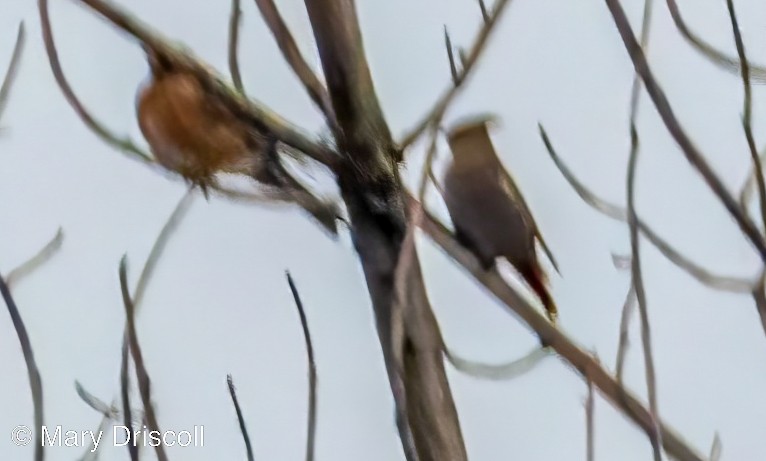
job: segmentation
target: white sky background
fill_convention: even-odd
[[[393,409],[362,274],[347,234],[334,243],[297,211],[197,199],[158,267],[138,323],[161,427],[176,430],[205,425],[205,447],[170,449],[170,458],[187,460],[244,459],[244,449],[225,384],[226,373],[233,373],[258,459],[302,460],[305,440],[307,367],[300,324],[282,271],[291,269],[305,302],[316,349],[319,376],[317,460],[403,460],[393,417]],[[134,283],[155,236],[185,189],[103,145],[77,118],[54,83],[42,45],[35,1],[4,0],[0,6],[0,63],[8,63],[18,20],[27,20],[28,44],[16,87],[2,123],[0,186],[0,269],[5,273],[34,253],[62,226],[67,234],[62,251],[49,263],[14,289],[43,377],[47,424],[74,430],[95,430],[101,418],[75,395],[74,379],[105,401],[117,395],[123,314],[117,274],[118,260],[127,251]],[[624,204],[628,140],[627,109],[632,67],[603,1],[516,1],[509,7],[469,87],[450,112],[449,119],[490,110],[503,120],[493,139],[521,187],[561,265],[563,277],[551,276],[564,330],[613,369],[621,307],[630,278],[613,267],[610,252],[628,253],[628,228],[594,212],[573,193],[546,154],[535,125],[542,120],[562,156],[582,180],[603,197]],[[761,428],[766,416],[766,340],[754,307],[748,296],[717,293],[698,284],[645,243],[642,255],[655,344],[660,410],[664,419],[703,453],[719,430],[726,460],[765,458],[766,448]],[[585,459],[584,381],[557,358],[548,358],[536,371],[508,383],[482,382],[448,371],[471,460]],[[450,80],[441,27],[447,24],[456,44],[468,46],[481,22],[478,7],[473,0],[358,0],[368,59],[388,122],[397,136],[414,123]],[[718,273],[745,276],[755,273],[758,260],[731,219],[688,164],[644,96],[639,125],[642,146],[638,176],[638,208],[642,216],[681,251]],[[678,36],[663,1],[656,2],[650,61],[679,118],[731,190],[737,192],[750,166],[740,122],[742,82],[705,62]],[[67,75],[84,102],[111,128],[141,140],[134,116],[134,91],[148,72],[140,49],[75,2],[53,2],[51,8],[54,31]],[[430,295],[447,343],[462,355],[487,361],[507,360],[526,352],[538,340],[424,238],[420,247]],[[245,0],[240,56],[247,91],[306,129],[319,130],[320,117],[285,64],[252,2]],[[147,22],[191,47],[226,75],[228,2],[134,0],[125,4]],[[33,422],[25,365],[9,317],[0,314],[0,460],[30,460],[32,451],[9,443],[11,428]],[[648,438],[604,401],[596,400],[597,459],[647,460],[651,456]],[[690,26],[717,46],[735,53],[724,0],[678,1]],[[749,56],[766,63],[766,3],[740,0],[736,2]],[[318,64],[302,1],[277,2],[310,61]],[[631,388],[646,395],[636,320],[626,378]],[[766,139],[762,116],[766,94],[755,88],[755,134],[760,146]],[[409,153],[408,177],[418,176],[424,145]],[[49,449],[48,460],[75,460],[80,449]],[[128,460],[127,450],[105,447],[102,459]],[[643,1],[625,2],[634,24],[639,24]],[[432,196],[432,207],[443,214],[442,204]]]

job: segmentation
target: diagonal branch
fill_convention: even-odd
[[[620,385],[595,359],[554,326],[521,295],[507,284],[496,270],[485,271],[472,253],[460,245],[447,229],[428,214],[424,213],[423,230],[430,238],[492,294],[540,337],[542,341],[554,349],[564,361],[574,368],[582,377],[590,379],[601,394],[648,435],[653,431],[654,423],[650,413],[632,393]],[[661,421],[658,421],[664,448],[669,455],[680,461],[704,461],[704,457],[691,447],[672,429]]]
[[[666,127],[681,149],[687,160],[702,176],[709,187],[720,200],[739,226],[742,231],[758,252],[762,260],[766,263],[766,241],[758,229],[729,192],[683,129],[675,115],[666,96],[654,77],[643,52],[633,33],[628,20],[618,0],[605,0],[637,73],[640,74],[646,89]]]
[[[741,62],[735,57],[729,55],[715,48],[689,29],[682,17],[676,0],[665,0],[673,21],[676,27],[681,34],[692,46],[696,50],[714,64],[726,71],[732,73],[737,74],[741,74]],[[752,76],[754,80],[760,83],[766,83],[766,67],[758,65],[759,66],[752,66]]]
[[[750,293],[755,282],[749,279],[732,277],[715,274],[695,263],[671,246],[667,241],[662,238],[645,222],[639,219],[638,224],[639,230],[667,259],[704,285],[717,290],[739,293]],[[541,137],[548,153],[561,173],[578,195],[589,205],[601,213],[613,219],[623,222],[627,222],[627,211],[621,207],[608,202],[598,197],[583,184],[580,180],[576,178],[571,170],[556,152],[544,128],[539,126]]]
[[[424,133],[433,120],[441,118],[457,95],[459,94],[486,47],[492,32],[506,8],[512,0],[497,0],[491,12],[485,19],[482,26],[463,62],[463,68],[457,75],[453,75],[453,84],[447,89],[443,93],[433,106],[410,131],[405,134],[399,144],[399,148],[403,151]],[[455,58],[450,58],[452,64]]]
[[[236,394],[236,390],[234,385],[232,376],[229,374],[227,377],[227,383],[229,391],[236,413],[241,434],[242,434],[246,449],[247,459],[249,461],[254,461],[254,457],[252,443],[247,430],[246,425],[242,411]]]
[[[7,69],[1,85],[0,86],[0,117],[1,119],[6,108],[9,95],[17,74],[26,38],[24,23],[22,21],[19,25],[16,40],[9,65]]]
[[[323,113],[329,125],[336,129],[337,123],[329,95],[325,87],[303,57],[288,27],[279,12],[273,0],[254,0],[260,12],[276,41],[285,59],[301,82],[312,100]]]

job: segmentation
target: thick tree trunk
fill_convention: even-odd
[[[408,440],[412,438],[419,461],[465,461],[467,457],[453,400],[443,364],[441,335],[426,294],[420,267],[415,257],[409,270],[402,333],[401,344],[392,344],[392,309],[394,305],[396,268],[407,227],[405,191],[398,174],[396,148],[379,105],[365,57],[355,6],[353,0],[305,0],[320,54],[326,81],[338,123],[338,130],[335,135],[339,150],[345,158],[338,170],[339,184],[351,218],[351,230],[355,246],[360,258],[376,316],[378,332],[395,401],[400,402],[403,390],[406,406],[397,413],[406,416],[407,422],[399,421],[400,434],[407,453]],[[403,353],[403,364],[397,365],[393,352],[398,346]]]

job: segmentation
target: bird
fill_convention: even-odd
[[[195,73],[176,66],[168,59],[150,49],[145,47],[150,70],[149,78],[138,90],[136,98],[136,111],[140,130],[149,145],[157,163],[166,169],[178,173],[191,183],[200,187],[206,196],[208,188],[215,186],[217,173],[245,174],[264,185],[274,187],[286,193],[289,199],[301,205],[333,235],[337,232],[336,220],[338,213],[334,206],[315,197],[287,172],[280,160],[279,151],[280,145],[276,137],[265,131],[254,128],[251,123],[237,116],[215,92],[208,89]]]
[[[446,134],[449,147],[452,152],[452,161],[448,164],[443,180],[442,192],[444,201],[453,224],[457,241],[476,255],[485,271],[494,267],[498,257],[504,257],[523,278],[541,301],[551,322],[555,323],[558,316],[558,309],[548,287],[548,278],[539,261],[535,243],[539,242],[555,270],[559,272],[557,263],[543,238],[527,204],[512,177],[500,161],[490,138],[489,127],[493,120],[492,116],[474,116],[451,127]]]

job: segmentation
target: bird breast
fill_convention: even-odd
[[[138,120],[140,128],[158,162],[165,167],[178,172],[190,179],[204,179],[220,171],[250,173],[255,169],[254,160],[259,157],[252,154],[249,144],[252,138],[247,127],[214,96],[207,92],[194,75],[179,72],[163,75],[159,78],[150,80],[140,91],[137,103]]]

